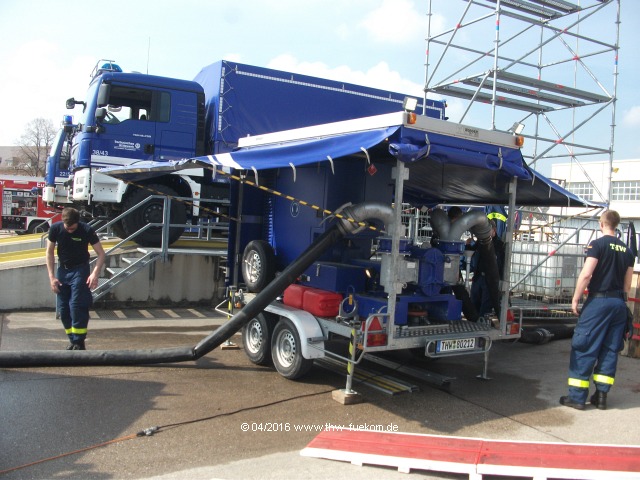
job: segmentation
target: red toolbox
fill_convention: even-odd
[[[339,311],[339,307],[343,299],[342,294],[328,291],[311,288],[307,288],[303,294],[302,309],[317,316],[326,317],[333,317],[338,315]]]
[[[283,297],[283,303],[294,308],[303,309],[303,295],[305,291],[310,289],[312,287],[309,287],[297,284],[292,284],[285,289]]]

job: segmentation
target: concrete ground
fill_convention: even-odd
[[[537,346],[520,343],[494,344],[490,355],[490,382],[475,379],[482,369],[482,359],[476,355],[428,362],[397,354],[394,360],[455,378],[447,391],[398,373],[393,374],[417,386],[417,390],[391,396],[364,384],[354,385],[366,401],[346,407],[332,400],[331,391],[345,387],[344,378],[335,372],[316,366],[302,381],[288,381],[269,368],[252,365],[241,350],[217,349],[195,362],[147,366],[115,367],[61,367],[0,369],[0,478],[5,479],[224,479],[339,478],[362,479],[461,479],[467,476],[415,470],[408,476],[389,468],[366,466],[302,457],[298,454],[325,425],[389,425],[401,432],[512,440],[639,445],[640,435],[636,419],[640,417],[639,360],[620,356],[618,373],[606,412],[590,407],[581,412],[558,405],[558,398],[565,393],[570,342],[560,340]],[[226,319],[210,309],[189,309],[93,311],[87,347],[92,350],[139,349],[194,345]],[[1,351],[63,350],[67,342],[53,312],[10,312],[2,315],[0,346]],[[153,435],[137,437],[136,433],[152,427],[160,427]],[[241,346],[239,335],[233,340]]]

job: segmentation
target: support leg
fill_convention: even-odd
[[[352,328],[351,335],[351,339],[349,347],[350,359],[347,365],[347,377],[345,389],[332,391],[332,398],[342,404],[347,405],[359,403],[363,402],[362,396],[352,389],[357,347],[356,340],[356,330]]]

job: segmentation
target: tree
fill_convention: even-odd
[[[57,130],[52,121],[44,118],[36,118],[26,125],[25,132],[21,137],[18,145],[20,149],[17,165],[14,165],[15,170],[20,173],[30,176],[41,177],[45,175],[46,160],[49,153],[56,134]]]

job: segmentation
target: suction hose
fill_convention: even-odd
[[[116,366],[170,363],[196,360],[210,352],[232,336],[281,294],[287,286],[294,282],[323,252],[353,230],[352,224],[346,220],[342,220],[321,235],[293,262],[250,302],[230,319],[194,346],[144,350],[86,351],[22,351],[0,352],[0,368],[50,366]],[[348,213],[353,214],[377,215],[384,210],[383,221],[390,218],[391,207],[378,205],[372,209],[353,207]],[[361,222],[373,218],[354,217],[356,221]]]
[[[540,345],[545,344],[552,340],[571,339],[574,329],[575,328],[561,325],[548,325],[550,326],[538,327],[523,327],[521,331],[521,335],[519,342],[523,343]]]
[[[494,247],[491,234],[492,230],[491,224],[483,211],[475,210],[469,211],[453,222],[451,222],[444,210],[438,209],[432,212],[430,219],[432,227],[438,234],[441,241],[459,241],[463,233],[468,230],[475,235],[478,241],[478,247],[480,258],[487,283],[493,308],[498,316],[500,315],[500,290],[499,286],[500,276]]]

